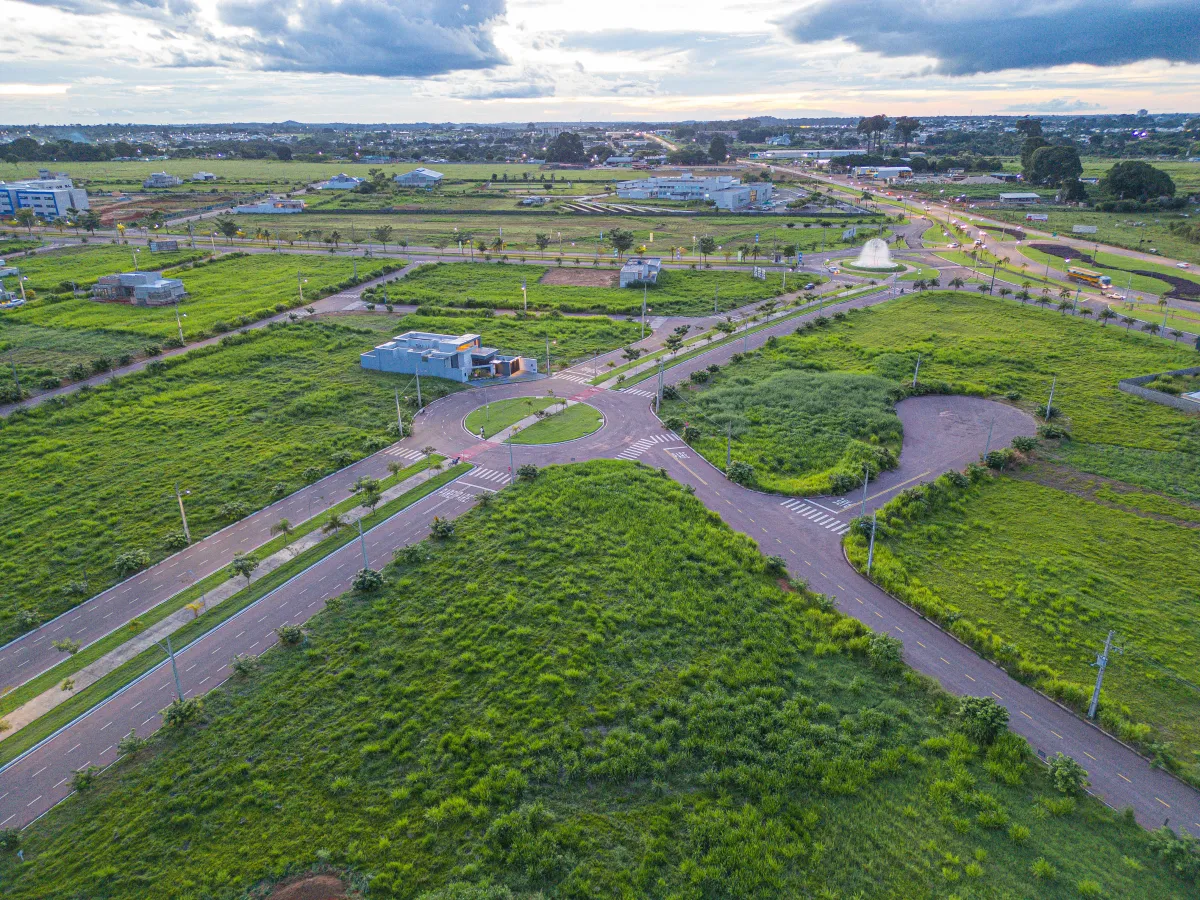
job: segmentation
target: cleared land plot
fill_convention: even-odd
[[[70,607],[116,582],[116,556],[140,547],[154,560],[167,556],[166,538],[181,529],[172,486],[176,480],[191,491],[188,514],[193,539],[209,534],[231,521],[228,504],[244,504],[235,519],[393,441],[386,428],[395,421],[393,385],[414,396],[408,378],[361,370],[357,355],[374,344],[376,335],[328,324],[303,323],[264,329],[166,362],[163,372],[146,371],[31,412],[10,416],[0,427],[0,504],[5,510],[0,536],[0,639],[5,639]],[[421,383],[426,402],[457,388],[452,382],[430,379]],[[29,620],[18,622],[20,610],[29,610]]]
[[[595,312],[640,315],[643,296],[641,288],[604,288],[549,284],[540,280],[548,271],[546,267],[535,265],[502,265],[488,266],[441,263],[420,268],[388,286],[388,297],[396,303],[477,308],[521,309],[524,301],[521,287],[524,281],[529,309],[555,309],[564,312]],[[751,302],[777,296],[782,290],[782,275],[770,272],[765,280],[756,279],[746,272],[663,270],[657,284],[646,289],[647,302],[654,315],[703,315],[713,313],[715,304],[720,310],[729,310]],[[805,276],[792,276],[796,287]]]
[[[947,896],[1028,897],[1034,860],[1042,859],[1038,897],[1078,898],[1077,884],[1095,879],[1106,897],[1163,900],[1185,896],[1190,888],[1154,857],[1147,834],[1088,801],[1046,803],[1057,795],[1021,741],[1007,737],[985,752],[951,730],[947,700],[923,679],[869,667],[862,625],[823,609],[811,593],[783,591],[748,538],[732,533],[676,484],[629,464],[596,462],[548,469],[462,518],[448,543],[424,545],[416,561],[388,567],[389,586],[311,619],[307,647],[271,651],[253,676],[233,679],[205,700],[206,725],[159,733],[151,751],[122,763],[23,833],[24,864],[10,851],[0,857],[0,878],[12,900],[76,894],[121,898],[234,897],[323,861],[369,878],[371,895],[606,897],[790,897],[939,898]]]
[[[135,271],[135,258],[137,270],[157,272],[193,260],[199,260],[209,255],[206,249],[153,253],[144,248],[95,243],[46,252],[12,261],[28,279],[25,287],[38,293],[71,294],[73,281],[80,291],[86,292],[101,276]]]
[[[924,609],[957,610],[965,620],[952,626],[961,637],[1009,646],[1001,656],[1011,663],[1022,658],[1040,685],[1082,711],[1090,698],[1094,662],[1109,630],[1116,630],[1123,652],[1106,671],[1101,720],[1124,738],[1168,743],[1171,755],[1194,780],[1200,772],[1200,660],[1193,651],[1200,637],[1195,607],[1200,591],[1200,573],[1184,561],[1200,558],[1200,529],[1127,511],[1049,486],[1011,478],[989,479],[914,520],[888,519],[884,538],[875,542],[875,577]],[[1122,505],[1141,504],[1195,519],[1200,509],[1170,504],[1155,495],[1135,495]],[[1156,734],[1138,728],[1130,722],[1153,723]],[[1131,497],[1110,491],[1098,494],[1101,499]]]

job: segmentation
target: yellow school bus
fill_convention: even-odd
[[[1078,267],[1068,267],[1067,272],[1068,278],[1071,280],[1084,283],[1098,288],[1105,289],[1110,288],[1112,283],[1110,277],[1090,270]]]

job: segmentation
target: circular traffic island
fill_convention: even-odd
[[[558,397],[520,397],[486,404],[470,412],[463,421],[463,427],[473,435],[490,439],[499,436],[501,440],[518,444],[547,444],[567,442],[593,434],[604,426],[604,417],[596,408],[584,403],[570,402]]]

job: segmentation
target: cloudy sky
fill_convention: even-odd
[[[1195,0],[786,0],[552,2],[543,0],[0,0],[5,46],[0,71],[0,123],[299,121],[540,121],[717,118],[749,114],[810,115],[1108,112],[1200,110],[1200,17]]]

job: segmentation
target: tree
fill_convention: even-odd
[[[215,224],[219,233],[221,233],[229,242],[238,234],[239,226],[236,221],[228,217],[223,217],[216,220]]]
[[[714,238],[706,235],[699,239],[698,246],[701,256],[702,265],[707,256],[715,252],[717,245]]]
[[[713,137],[710,143],[708,153],[710,160],[714,163],[722,163],[728,158],[728,149],[724,137],[718,134]]]
[[[1101,179],[1099,187],[1102,195],[1118,199],[1136,199],[1141,201],[1164,196],[1174,196],[1176,189],[1175,183],[1167,173],[1139,160],[1130,160],[1116,163]]]
[[[912,134],[920,129],[922,125],[921,120],[908,116],[900,116],[895,120],[894,125],[895,129],[900,134],[906,150]]]
[[[89,209],[83,216],[80,223],[85,230],[94,235],[96,229],[101,226],[101,220],[99,214]]]
[[[1017,121],[1016,126],[1017,131],[1027,137],[1041,136],[1042,132],[1041,119],[1032,119],[1027,116]]]
[[[232,575],[245,577],[248,585],[249,585],[253,571],[258,567],[259,563],[252,555],[246,554],[235,554],[230,566],[230,571]]]
[[[378,479],[362,476],[355,483],[351,493],[359,494],[360,506],[372,512],[380,501],[382,492]]]
[[[1082,173],[1082,167],[1077,148],[1068,146],[1047,146],[1038,148],[1031,156],[1027,176],[1035,183],[1057,186],[1067,181],[1077,181]]]
[[[281,518],[278,522],[273,525],[270,530],[272,534],[290,535],[293,530],[293,526],[287,518]]]
[[[1051,780],[1058,791],[1066,795],[1078,795],[1088,784],[1088,772],[1080,764],[1070,757],[1058,752],[1050,759],[1048,764]]]
[[[1106,306],[1099,312],[1098,316],[1102,323],[1102,326],[1106,326],[1109,320],[1117,317],[1117,315],[1110,307]]]
[[[387,251],[387,244],[391,237],[393,232],[393,227],[389,225],[384,225],[375,228],[372,233],[374,238],[383,245],[383,249],[386,254]]]
[[[1077,203],[1086,202],[1088,198],[1086,187],[1078,178],[1064,180],[1060,187],[1058,198],[1060,202]]]
[[[540,252],[543,256],[550,243],[550,236],[545,233],[535,233],[535,244]]]
[[[673,354],[677,353],[682,346],[684,340],[679,336],[674,334],[667,337],[664,343],[667,350]]]
[[[32,228],[36,221],[37,216],[33,209],[26,208],[22,208],[17,210],[14,216],[18,224],[22,227],[26,227],[30,236],[32,236]]]
[[[1040,148],[1048,146],[1048,142],[1039,136],[1029,136],[1022,145],[1021,156],[1022,170],[1028,172],[1030,168],[1033,153]]]
[[[991,744],[1006,729],[1009,719],[1008,710],[989,697],[977,697],[965,696],[959,701],[958,716],[962,731],[973,740],[982,745]]]
[[[875,149],[876,143],[876,136],[886,131],[890,125],[890,121],[886,115],[881,114],[860,119],[857,130],[860,134],[866,134],[868,139],[868,153]]]
[[[952,278],[949,284],[954,290],[958,290],[964,286],[966,282],[961,277],[955,276],[957,277]]]
[[[631,346],[624,349],[622,354],[623,358],[630,362],[637,361],[643,353],[644,350]]]
[[[327,534],[336,532],[348,526],[347,520],[342,516],[336,513],[331,513],[322,526],[322,532]]]
[[[620,256],[632,247],[634,241],[633,232],[617,228],[613,228],[608,235],[608,240]]]
[[[581,138],[573,132],[561,132],[552,142],[547,151],[546,159],[550,162],[581,164],[587,159]]]

